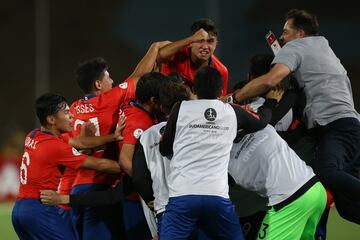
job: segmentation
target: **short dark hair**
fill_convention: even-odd
[[[257,54],[250,58],[249,73],[252,78],[256,78],[265,74],[269,72],[271,68],[271,64],[274,58],[274,55],[272,54]]]
[[[55,94],[47,93],[42,95],[36,99],[35,107],[36,109],[36,114],[42,126],[46,126],[47,124],[47,116],[53,115],[60,111],[60,110],[65,109],[68,104],[66,99],[63,96]]]
[[[195,76],[194,81],[194,88],[195,92],[199,99],[216,99],[221,96],[221,93],[223,85],[223,80],[221,75],[219,71],[211,67],[207,66],[208,67],[201,68],[198,70]]]
[[[191,26],[191,33],[193,34],[202,28],[203,29],[207,32],[210,33],[214,34],[216,36],[218,35],[218,31],[217,27],[216,27],[214,22],[210,19],[206,18],[201,18],[194,21]]]
[[[290,19],[293,19],[293,24],[294,28],[299,29],[301,29],[305,32],[306,36],[317,36],[319,33],[319,26],[318,21],[316,16],[304,10],[292,9],[288,11],[285,17],[286,21]]]
[[[160,89],[159,96],[160,103],[164,112],[164,114],[169,114],[171,111],[173,107],[177,102],[190,99],[190,92],[187,86],[183,84],[170,81],[167,81],[167,83],[163,85]]]
[[[90,93],[92,91],[94,82],[97,80],[102,79],[104,75],[104,71],[108,70],[108,65],[106,61],[102,58],[101,57],[97,57],[97,58],[90,59],[83,62],[79,64],[76,70],[76,79],[78,84],[82,91],[86,94]]]
[[[135,91],[136,98],[139,102],[144,103],[148,102],[149,101],[151,97],[156,97],[154,98],[159,99],[159,94],[160,88],[166,81],[166,77],[162,74],[158,72],[151,72],[143,75],[139,80],[136,87],[136,93]]]

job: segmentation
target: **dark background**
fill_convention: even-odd
[[[320,31],[329,41],[331,46],[347,70],[352,83],[354,99],[357,109],[360,109],[360,86],[359,82],[360,72],[360,35],[359,30],[360,16],[354,1],[304,1],[226,0],[222,1],[218,0],[147,1],[136,0],[132,1],[110,0],[103,1],[65,0],[60,1],[40,0],[1,1],[0,16],[1,55],[0,59],[2,92],[0,102],[1,113],[0,124],[0,141],[7,142],[15,132],[27,132],[38,125],[35,117],[34,106],[35,98],[45,92],[54,92],[65,96],[71,102],[82,95],[74,80],[74,70],[80,61],[97,56],[103,56],[110,64],[110,72],[115,83],[122,81],[130,74],[149,46],[153,41],[168,40],[174,41],[188,36],[191,23],[196,19],[202,17],[210,17],[216,22],[220,31],[218,48],[215,53],[229,69],[229,89],[237,82],[245,79],[248,66],[247,60],[256,53],[269,53],[270,51],[263,36],[271,29],[279,38],[284,22],[284,15],[291,8],[305,9],[317,15],[320,23]]]

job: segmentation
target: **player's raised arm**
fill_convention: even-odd
[[[137,65],[134,71],[129,77],[129,78],[133,79],[134,83],[135,87],[140,77],[146,73],[151,72],[154,68],[158,54],[159,50],[165,46],[166,46],[172,43],[169,41],[162,41],[158,42],[152,43],[150,47],[145,55]]]
[[[179,51],[192,43],[197,42],[202,40],[206,40],[209,38],[209,34],[203,29],[200,29],[192,35],[188,37],[181,40],[179,40],[167,45],[159,50],[159,52],[157,56],[157,61],[158,63],[162,63],[166,62],[174,55]]]

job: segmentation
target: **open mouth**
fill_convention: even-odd
[[[209,51],[200,51],[200,55],[203,57],[206,57],[210,54]]]

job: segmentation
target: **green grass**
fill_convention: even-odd
[[[360,226],[346,221],[340,217],[335,209],[331,209],[328,224],[328,240],[356,240],[360,239]],[[18,239],[16,235],[12,226],[11,219],[11,214],[13,203],[0,203],[0,240],[11,240]]]
[[[18,238],[13,228],[11,221],[11,214],[13,203],[0,203],[0,235],[1,240],[11,240],[18,239]]]

